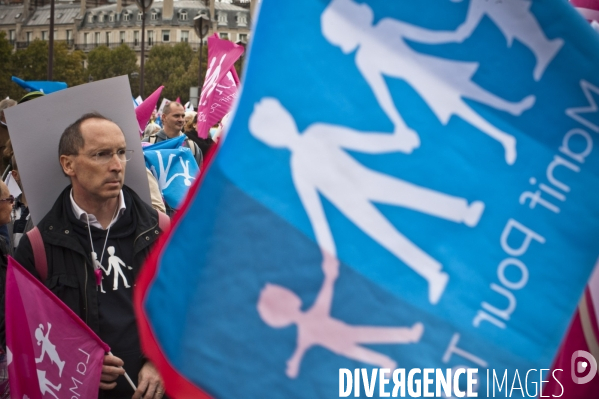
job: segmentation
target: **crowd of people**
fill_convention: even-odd
[[[0,169],[5,171],[0,186],[0,289],[2,302],[0,306],[0,341],[4,355],[6,351],[4,308],[5,280],[9,255],[36,277],[84,321],[112,350],[104,357],[98,398],[159,399],[164,397],[164,384],[156,368],[141,350],[132,297],[136,278],[150,250],[176,210],[165,203],[155,176],[147,169],[152,201],[151,205],[142,200],[135,191],[124,184],[125,171],[133,148],[137,149],[140,143],[127,143],[121,127],[100,113],[89,113],[73,119],[60,138],[58,163],[71,182],[57,198],[47,199],[55,203],[50,210],[34,227],[16,163],[29,160],[16,160],[3,110],[44,95],[40,93],[30,93],[18,102],[10,99],[0,101]],[[206,156],[215,143],[211,137],[200,138],[197,131],[197,115],[176,102],[170,102],[145,128],[141,141],[151,144],[185,135],[184,146],[189,148],[201,171]],[[0,372],[1,389],[0,398],[9,397],[5,354],[3,368]],[[4,181],[12,177],[22,193],[13,197]],[[135,392],[125,377],[125,372],[136,388]],[[162,127],[154,122],[160,118]]]

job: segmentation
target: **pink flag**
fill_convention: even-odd
[[[160,86],[135,109],[136,114],[141,134],[143,134],[145,128],[152,115],[152,112],[155,110],[157,102],[164,87],[165,86]]]
[[[570,3],[581,13],[583,17],[589,21],[599,21],[599,0],[570,0]]]
[[[181,97],[177,97],[177,99],[175,100],[177,103],[181,103],[180,98]]]
[[[548,383],[542,392],[546,397],[552,395],[566,399],[592,398],[597,396],[599,389],[599,379],[597,362],[599,360],[599,262],[598,262],[581,299],[580,303],[554,362],[552,374],[556,373],[557,378],[548,378]]]
[[[198,115],[197,128],[198,136],[202,138],[207,138],[209,129],[221,119],[230,109],[234,99],[236,98],[239,84],[239,79],[233,65],[238,59],[244,51],[243,47],[229,41],[220,39],[216,33],[208,38],[208,68],[206,74],[205,80],[198,103]]]
[[[6,334],[9,378],[11,397],[16,398],[42,399],[48,397],[61,398],[65,397],[90,398],[97,397],[104,354],[109,351],[109,347],[73,312],[51,292],[13,259],[9,257],[6,281]]]

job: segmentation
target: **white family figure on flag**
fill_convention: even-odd
[[[224,82],[219,83],[215,88],[219,95],[223,95],[224,89],[229,89],[232,87],[236,86],[235,80],[234,80],[233,76],[230,71],[225,75],[228,80],[229,80],[230,84],[229,86],[226,86],[222,84]]]
[[[37,375],[41,393],[44,396],[47,392],[57,399],[59,398],[53,390],[60,391],[62,384],[55,385],[50,382],[46,377],[46,371],[37,369]]]
[[[466,20],[455,31],[445,32],[436,32],[432,31],[428,34],[424,34],[418,38],[418,42],[431,43],[463,42],[471,35],[485,16],[492,20],[506,38],[507,43],[510,48],[515,38],[532,51],[536,59],[536,63],[533,73],[534,80],[539,81],[548,65],[557,54],[565,42],[560,37],[549,41],[537,20],[531,11],[532,1],[526,0],[503,0],[499,1],[479,0],[470,0]],[[454,2],[460,2],[463,0],[450,0]]]
[[[200,98],[198,105],[198,109],[202,105],[206,105],[210,94],[214,91],[217,86],[221,71],[223,63],[227,55],[225,53],[221,58],[219,64],[215,66],[216,61],[216,57],[211,57],[210,64],[206,73],[206,76],[201,93]]]
[[[179,157],[179,160],[182,166],[183,172],[181,173],[176,174],[172,177],[177,177],[179,176],[184,178],[184,183],[187,187],[191,186],[191,180],[192,180],[196,179],[190,173],[189,160],[185,161],[184,162],[182,157]]]
[[[301,299],[289,289],[273,284],[267,284],[260,293],[257,308],[262,319],[270,326],[276,328],[282,328],[296,323],[297,329],[297,346],[292,356],[287,362],[286,375],[295,379],[298,375],[302,359],[307,350],[316,345],[321,346],[338,355],[383,368],[395,369],[397,364],[394,360],[387,356],[360,345],[367,344],[405,344],[419,342],[424,330],[422,323],[416,323],[411,327],[354,326],[331,317],[331,307],[334,294],[334,285],[339,273],[339,263],[335,256],[330,255],[323,251],[323,258],[322,267],[324,275],[324,281],[315,301],[311,308],[303,311]]]
[[[99,270],[98,269],[102,270],[108,275],[107,271],[106,270],[97,259],[97,255],[94,250],[91,252],[93,263],[94,261],[94,266],[95,270]],[[102,280],[104,279],[103,275],[100,280],[100,290],[102,293],[106,293],[106,292],[103,288],[103,284]]]
[[[394,104],[393,99],[385,81],[385,77],[404,79],[423,99],[435,114],[442,124],[446,125],[453,114],[458,116],[502,144],[504,148],[506,162],[511,165],[516,161],[516,139],[511,135],[499,129],[478,114],[464,101],[463,97],[472,99],[497,109],[517,115],[532,107],[536,98],[531,95],[516,103],[507,101],[483,89],[471,80],[478,68],[478,63],[449,60],[417,52],[405,42],[406,38],[419,43],[421,35],[430,35],[431,31],[390,18],[384,18],[373,26],[374,15],[372,10],[367,4],[358,4],[351,0],[333,0],[321,16],[322,33],[330,43],[340,47],[344,53],[349,54],[357,49],[355,59],[357,67],[371,88],[379,104],[397,128],[404,130],[405,124]]]
[[[44,336],[44,327],[41,323],[37,329],[36,329],[34,334],[37,341],[37,345],[40,346],[41,344],[41,352],[40,357],[35,359],[36,363],[41,363],[47,354],[52,363],[58,367],[59,371],[59,375],[61,377],[65,362],[61,360],[57,352],[56,347],[50,340],[49,336],[52,325],[48,321],[47,326],[48,328]]]
[[[166,167],[165,168],[161,152],[157,150],[157,154],[159,165],[160,173],[157,173],[156,168],[152,165],[150,168],[155,177],[157,178],[160,189],[164,190],[179,176],[175,174],[171,178],[167,180],[168,174],[170,170],[171,165],[173,158],[177,155],[173,154],[169,155]]]
[[[109,276],[112,270],[114,272],[114,276],[113,291],[118,289],[119,276],[122,277],[125,288],[130,288],[130,285],[129,285],[121,267],[121,264],[125,268],[132,269],[132,267],[126,265],[119,257],[115,256],[115,249],[112,245],[107,248],[107,251],[110,255],[108,259],[108,268],[106,272]]]
[[[404,141],[404,135],[395,133],[359,132],[346,127],[320,123],[311,124],[301,135],[292,116],[275,98],[265,98],[256,104],[249,121],[249,129],[252,135],[271,147],[289,149],[291,153],[290,167],[294,185],[314,231],[316,241],[321,248],[336,257],[335,243],[319,195],[323,196],[367,235],[402,261],[427,281],[429,286],[429,301],[434,304],[438,302],[450,277],[442,269],[441,264],[401,234],[372,203],[377,203],[403,207],[472,227],[477,224],[484,209],[484,203],[476,201],[469,205],[466,199],[452,196],[425,188],[367,168],[350,156],[346,151],[353,151],[371,154],[379,154],[410,150]]]
[[[175,173],[169,179],[168,177],[171,167],[173,160],[176,156],[174,153],[169,155],[166,167],[164,167],[163,157],[160,151],[157,151],[156,154],[158,159],[159,165],[160,173],[157,173],[156,168],[152,165],[150,168],[152,172],[157,179],[159,187],[162,191],[169,187],[174,180],[179,177],[184,177],[184,184],[189,187],[191,184],[191,180],[196,178],[190,174],[189,169],[189,161],[184,161],[181,156],[178,157],[183,169],[183,173]]]

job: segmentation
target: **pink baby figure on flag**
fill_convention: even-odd
[[[61,360],[57,352],[55,345],[50,341],[49,336],[52,325],[48,322],[47,324],[48,328],[45,336],[44,333],[44,327],[41,323],[35,332],[35,337],[37,341],[37,345],[41,347],[42,351],[39,358],[34,359],[38,364],[42,362],[46,354],[47,354],[52,363],[58,367],[59,371],[59,375],[61,377],[65,362]]]
[[[54,398],[59,399],[55,392],[52,389],[56,391],[60,391],[62,384],[55,385],[50,382],[46,377],[46,371],[37,369],[37,375],[41,393],[43,396],[47,393],[51,394]]]
[[[99,286],[102,293],[106,293],[107,292],[103,289],[103,285],[102,281],[104,278],[101,272],[102,269],[106,274],[108,274],[106,270],[97,259],[97,255],[93,250],[91,253],[94,264],[94,271],[95,273],[97,286]]]
[[[322,267],[325,278],[319,293],[312,307],[305,311],[301,311],[302,303],[299,297],[289,289],[273,284],[267,284],[260,293],[257,308],[260,316],[265,323],[274,328],[283,328],[295,323],[297,327],[297,340],[295,352],[287,362],[286,375],[290,378],[297,378],[304,354],[313,346],[321,346],[338,355],[383,368],[395,369],[397,364],[394,360],[387,356],[360,345],[367,344],[406,344],[419,342],[424,330],[422,323],[416,323],[411,327],[354,326],[331,317],[331,306],[334,293],[334,285],[339,273],[339,264],[336,258],[323,251]]]
[[[458,116],[503,145],[506,163],[512,165],[516,159],[516,139],[511,135],[502,131],[486,120],[469,106],[462,98],[468,98],[517,116],[533,106],[536,97],[530,95],[515,103],[507,101],[485,90],[471,80],[478,68],[478,63],[451,60],[417,52],[405,40],[420,42],[421,37],[431,35],[431,31],[390,18],[383,18],[375,24],[373,11],[368,5],[356,3],[352,0],[333,0],[321,15],[322,34],[330,43],[339,47],[346,55],[355,51],[355,62],[358,69],[370,87],[379,104],[396,128],[405,129],[405,123],[397,110],[384,77],[403,79],[418,93],[443,125],[447,125],[452,115]]]
[[[126,265],[119,257],[115,256],[115,248],[112,246],[107,247],[107,251],[110,255],[108,259],[109,265],[106,274],[109,275],[111,271],[114,271],[114,278],[113,291],[118,289],[119,276],[122,277],[125,288],[130,288],[126,278],[122,270],[121,265],[126,268],[133,269]]]
[[[429,286],[429,301],[434,304],[438,302],[449,280],[448,274],[442,271],[442,265],[400,233],[378,209],[373,203],[385,204],[402,207],[472,227],[477,225],[484,209],[484,203],[475,200],[471,205],[464,199],[428,189],[365,167],[353,158],[347,151],[374,154],[411,151],[411,143],[406,141],[405,135],[396,133],[361,132],[342,126],[320,123],[314,123],[300,133],[292,116],[275,98],[265,98],[256,104],[249,121],[249,129],[252,135],[273,148],[285,148],[291,151],[290,168],[294,186],[311,223],[318,245],[330,254],[337,256],[335,242],[320,199],[322,195],[362,231],[425,279]]]

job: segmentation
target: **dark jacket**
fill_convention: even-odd
[[[72,234],[73,229],[65,212],[73,212],[64,206],[64,196],[69,196],[71,188],[69,185],[61,194],[51,210],[38,224],[44,243],[48,264],[48,277],[44,284],[64,302],[92,328],[95,332],[99,332],[99,325],[97,303],[97,294],[94,277],[94,270],[89,253],[83,249],[78,239]],[[133,272],[136,278],[151,246],[158,237],[160,232],[157,213],[151,206],[142,201],[132,190],[124,186],[123,191],[132,196],[138,223],[135,234]],[[24,235],[14,258],[37,278],[40,278],[35,268],[33,254],[28,237]]]
[[[189,131],[184,133],[188,138],[196,143],[202,152],[205,159],[210,149],[215,143],[209,134],[208,137],[204,139],[199,137],[197,131],[193,129]]]
[[[71,187],[69,185],[61,194],[48,214],[39,222],[38,227],[43,238],[48,264],[48,277],[44,284],[71,309],[98,335],[100,330],[100,322],[98,304],[98,293],[94,276],[94,270],[90,253],[84,250],[80,241],[76,236],[67,212],[72,212],[69,198]],[[158,216],[156,211],[143,201],[129,187],[123,186],[124,195],[132,198],[132,206],[137,224],[134,235],[132,273],[136,278],[152,246],[161,232],[158,225]],[[34,262],[34,257],[29,239],[26,235],[22,237],[16,252],[15,259],[36,277],[39,278]],[[139,355],[130,359],[122,358],[126,365],[141,367],[142,360]],[[133,376],[129,375],[137,381],[137,375]]]

